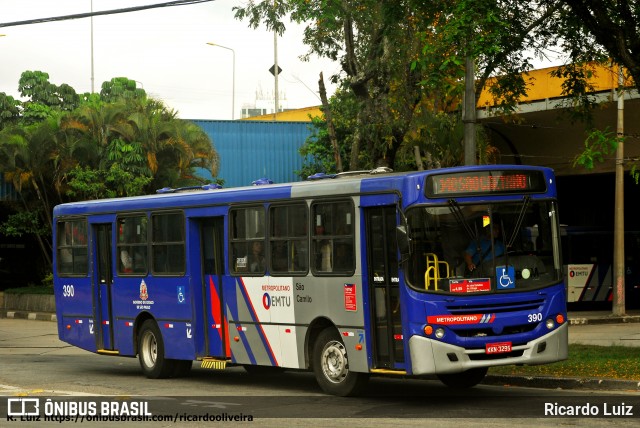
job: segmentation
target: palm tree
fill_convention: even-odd
[[[218,156],[213,147],[211,140],[203,130],[192,123],[177,118],[177,113],[173,110],[167,108],[159,101],[151,99],[133,100],[136,109],[128,116],[130,125],[135,129],[135,139],[142,145],[147,157],[147,165],[154,179],[150,186],[150,191],[161,187],[189,185],[202,180],[196,177],[194,173],[194,168],[205,168],[216,175],[218,170]]]
[[[115,138],[121,138],[126,141],[130,141],[133,136],[133,131],[127,120],[128,109],[126,103],[119,102],[115,103],[84,104],[69,115],[64,122],[62,128],[69,136],[75,136],[76,141],[74,145],[73,156],[86,166],[97,169],[104,169],[108,167],[109,159],[108,153],[110,144]]]
[[[16,125],[5,128],[0,134],[0,168],[3,172],[5,180],[12,183],[18,194],[27,212],[37,213],[49,237],[52,229],[52,222],[51,213],[54,205],[60,202],[56,193],[51,191],[51,184],[56,169],[54,159],[60,133],[60,119],[63,113],[55,113],[42,121],[26,125]],[[51,265],[51,242],[41,233],[36,233],[37,238],[45,260]]]

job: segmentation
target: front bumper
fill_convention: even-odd
[[[473,359],[474,355],[480,356],[484,354],[484,350],[471,350],[441,342],[437,340],[415,335],[410,338],[409,345],[412,369],[412,374],[419,375],[462,372],[473,368],[515,364],[538,365],[564,360],[568,358],[568,322],[564,324],[547,334],[523,345],[513,347],[513,351],[522,351],[520,356],[506,355],[501,358],[499,354],[493,359]]]

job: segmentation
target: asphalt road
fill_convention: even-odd
[[[527,423],[537,426],[555,426],[566,423],[584,426],[636,426],[640,416],[640,394],[628,391],[581,391],[484,385],[462,392],[449,389],[436,380],[389,378],[373,378],[364,396],[355,398],[337,398],[323,394],[310,373],[289,371],[277,376],[251,376],[238,366],[219,371],[200,369],[196,362],[189,377],[178,379],[150,380],[142,376],[137,359],[97,355],[70,346],[57,339],[56,323],[13,319],[0,319],[0,396],[7,396],[6,401],[0,398],[0,426],[58,426],[73,422],[8,420],[9,406],[17,404],[17,397],[39,400],[42,408],[47,398],[56,403],[74,402],[93,403],[99,409],[102,403],[145,402],[150,414],[172,417],[171,421],[135,423],[141,426],[211,426],[209,421],[180,420],[181,417],[223,417],[254,418],[252,425],[267,426],[307,426],[342,427],[347,424],[354,427],[377,426],[423,426],[427,423],[437,426],[492,426],[513,427],[514,418],[526,418]],[[596,332],[589,334],[590,326],[580,326],[569,330],[573,340],[595,338]],[[558,408],[561,413],[567,409],[580,409],[590,414],[558,419]],[[90,426],[113,426],[113,421],[91,422]],[[625,412],[630,405],[632,415],[612,415],[612,411]]]

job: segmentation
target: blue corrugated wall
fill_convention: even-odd
[[[12,183],[5,181],[3,176],[0,173],[0,201],[14,201],[18,200],[16,191]]]
[[[201,127],[210,137],[220,157],[220,167],[218,177],[225,180],[225,187],[234,187],[250,185],[252,181],[263,177],[267,177],[277,183],[299,181],[299,177],[295,175],[294,171],[301,169],[303,160],[298,151],[310,134],[310,123],[306,122],[195,120],[194,120],[192,122]]]

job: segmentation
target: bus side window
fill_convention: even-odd
[[[148,240],[147,235],[147,225],[148,221],[146,215],[137,215],[133,216],[121,217],[117,219],[117,243],[118,259],[117,270],[119,275],[146,275],[147,271],[147,259],[148,249],[147,244]]]
[[[79,220],[62,221],[58,223],[57,236],[57,267],[59,275],[64,276],[69,276],[86,275],[88,271],[87,231],[87,223],[85,219]]]
[[[270,207],[270,252],[271,272],[275,274],[305,274],[308,270],[308,236],[307,207],[305,203],[298,203],[293,205],[278,205]]]
[[[152,273],[162,275],[183,275],[185,271],[186,258],[185,253],[185,226],[184,215],[181,213],[152,214],[151,220],[152,222],[152,251],[151,255],[152,263]]]
[[[355,260],[353,228],[353,206],[351,201],[319,202],[312,204],[313,231],[311,248],[314,274],[334,274],[351,275],[355,270]]]
[[[230,220],[229,223],[230,227],[229,236],[230,270],[232,274],[250,274],[258,276],[262,276],[265,272],[264,251],[265,212],[263,206],[244,207],[231,209],[229,213]]]

